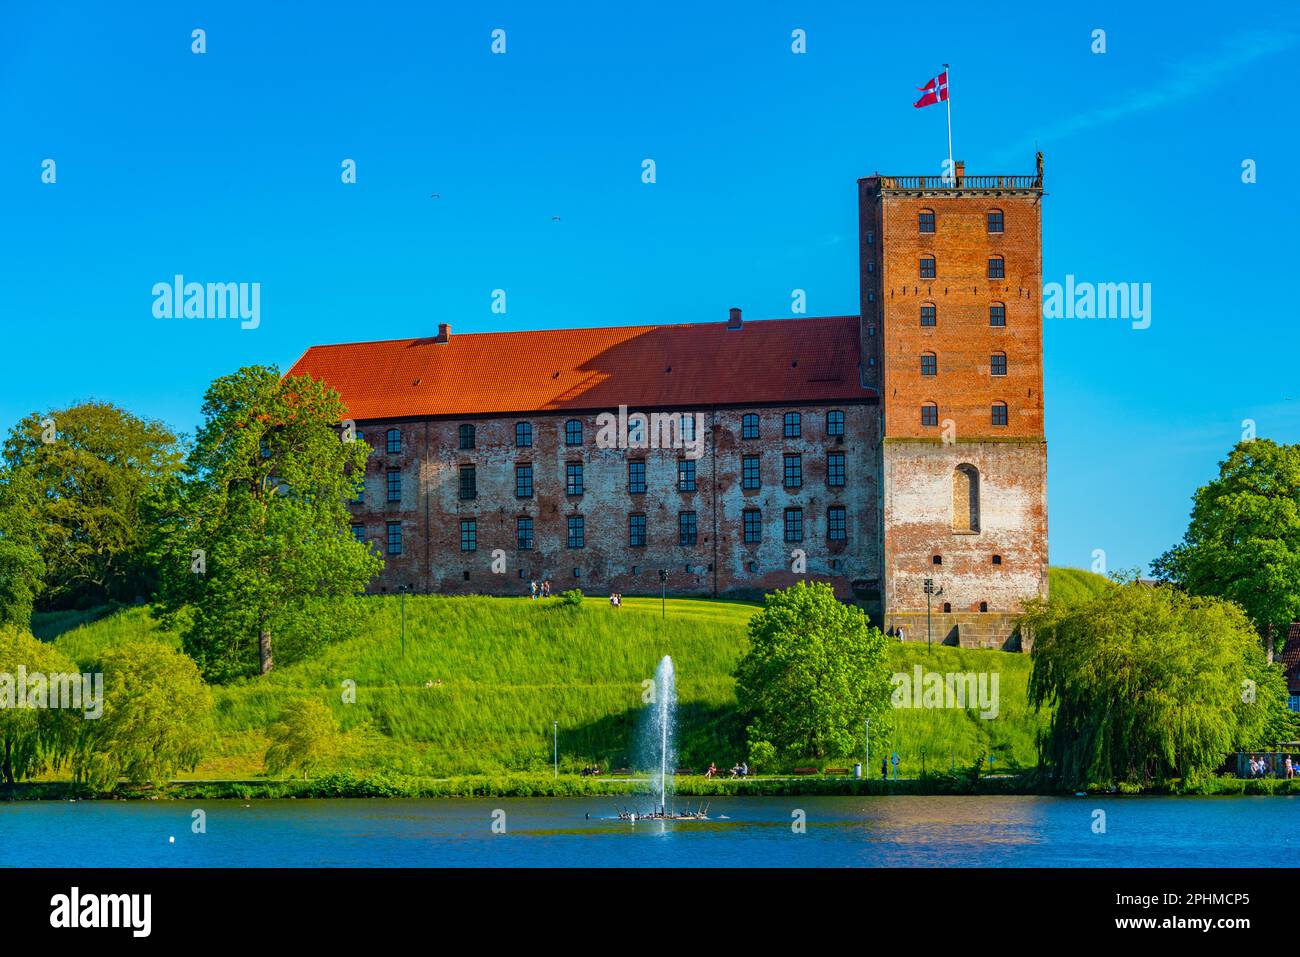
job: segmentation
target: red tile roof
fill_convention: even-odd
[[[856,316],[746,321],[740,329],[727,329],[727,322],[490,333],[451,334],[447,343],[428,338],[312,346],[295,362],[288,374],[306,374],[327,382],[340,393],[353,420],[433,415],[469,415],[554,410],[601,410],[684,407],[716,404],[801,403],[866,399],[876,394],[860,385],[858,323]]]

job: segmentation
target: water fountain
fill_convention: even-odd
[[[675,741],[676,693],[674,664],[670,656],[664,656],[657,666],[654,677],[654,698],[642,721],[636,753],[637,768],[650,772],[651,793],[660,799],[657,808],[649,814],[623,811],[618,817],[632,821],[650,819],[707,819],[704,810],[679,813],[668,808],[668,793],[673,790],[676,755]]]

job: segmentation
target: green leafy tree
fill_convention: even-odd
[[[116,644],[103,653],[98,665],[104,680],[103,713],[98,719],[85,718],[80,724],[71,762],[74,779],[98,790],[111,790],[122,777],[132,783],[160,785],[169,781],[180,768],[193,769],[202,756],[210,738],[213,698],[190,657],[161,642],[148,639]]]
[[[1092,600],[1068,605],[1055,601],[1031,601],[1020,624],[1034,636],[1029,693],[1031,705],[1053,708],[1051,723],[1039,742],[1040,762],[1050,782],[1064,788],[1132,782],[1144,784],[1211,773],[1235,747],[1253,748],[1269,743],[1270,735],[1291,726],[1280,668],[1267,664],[1250,621],[1237,605],[1217,598],[1191,596],[1169,586],[1152,587],[1134,582],[1111,588]]]
[[[1182,542],[1152,563],[1155,574],[1193,594],[1219,596],[1236,602],[1243,607],[1263,636],[1271,654],[1274,636],[1286,634],[1286,625],[1300,618],[1300,445],[1281,445],[1266,439],[1240,442],[1220,465],[1218,478],[1196,491],[1189,527]]]
[[[43,563],[45,590],[41,600],[51,607],[87,606],[108,600],[127,601],[152,593],[155,583],[147,558],[152,505],[180,470],[181,450],[176,436],[161,423],[140,418],[112,404],[91,401],[25,417],[11,431],[3,446],[5,470],[0,482],[0,504],[5,516],[0,522],[22,523],[31,540],[0,527],[4,539],[21,541],[17,549],[9,549],[8,567],[20,569],[25,580],[36,567],[21,550],[34,547]]]
[[[280,774],[292,768],[300,769],[305,779],[310,771],[336,754],[339,741],[339,729],[330,708],[315,699],[300,699],[287,705],[271,732],[272,743],[265,754],[265,768],[269,774]]]
[[[171,617],[188,604],[194,612],[183,632],[184,647],[212,681],[267,672],[273,668],[273,636],[285,660],[302,658],[326,640],[343,640],[356,632],[362,619],[357,595],[382,568],[382,559],[352,537],[347,502],[359,490],[370,446],[338,431],[346,411],[336,391],[305,375],[282,378],[273,367],[249,367],[216,380],[205,394],[203,417],[170,518],[165,522],[166,616]]]
[[[5,782],[10,784],[61,764],[68,754],[73,722],[81,720],[81,714],[47,707],[27,707],[28,701],[18,702],[19,688],[17,678],[21,667],[29,677],[38,673],[45,676],[74,673],[78,671],[74,663],[52,646],[39,641],[23,627],[0,625],[0,681],[7,685],[7,695],[0,691],[0,738],[4,752],[0,760],[0,772]]]
[[[0,465],[0,624],[13,624],[25,629],[29,628],[36,599],[44,587],[45,565],[39,550],[39,523],[37,503],[30,478]]]
[[[855,753],[861,742],[864,719],[878,719],[886,712],[890,697],[887,638],[870,624],[861,609],[839,602],[829,584],[800,582],[789,588],[767,594],[764,608],[749,621],[749,648],[735,670],[739,703],[751,720],[747,730],[752,754],[770,764],[769,745],[784,758],[839,757]]]

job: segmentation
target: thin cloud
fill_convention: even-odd
[[[1296,34],[1251,31],[1233,35],[1208,58],[1175,64],[1166,78],[1142,89],[1126,100],[1067,116],[1040,131],[1034,140],[1025,141],[1002,154],[1001,159],[1019,156],[1036,143],[1053,143],[1062,139],[1192,100],[1259,61],[1278,55],[1295,46],[1300,39]]]

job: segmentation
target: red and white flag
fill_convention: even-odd
[[[919,88],[923,94],[919,100],[914,103],[914,107],[919,108],[948,100],[948,70],[944,71],[930,81],[924,87]]]

